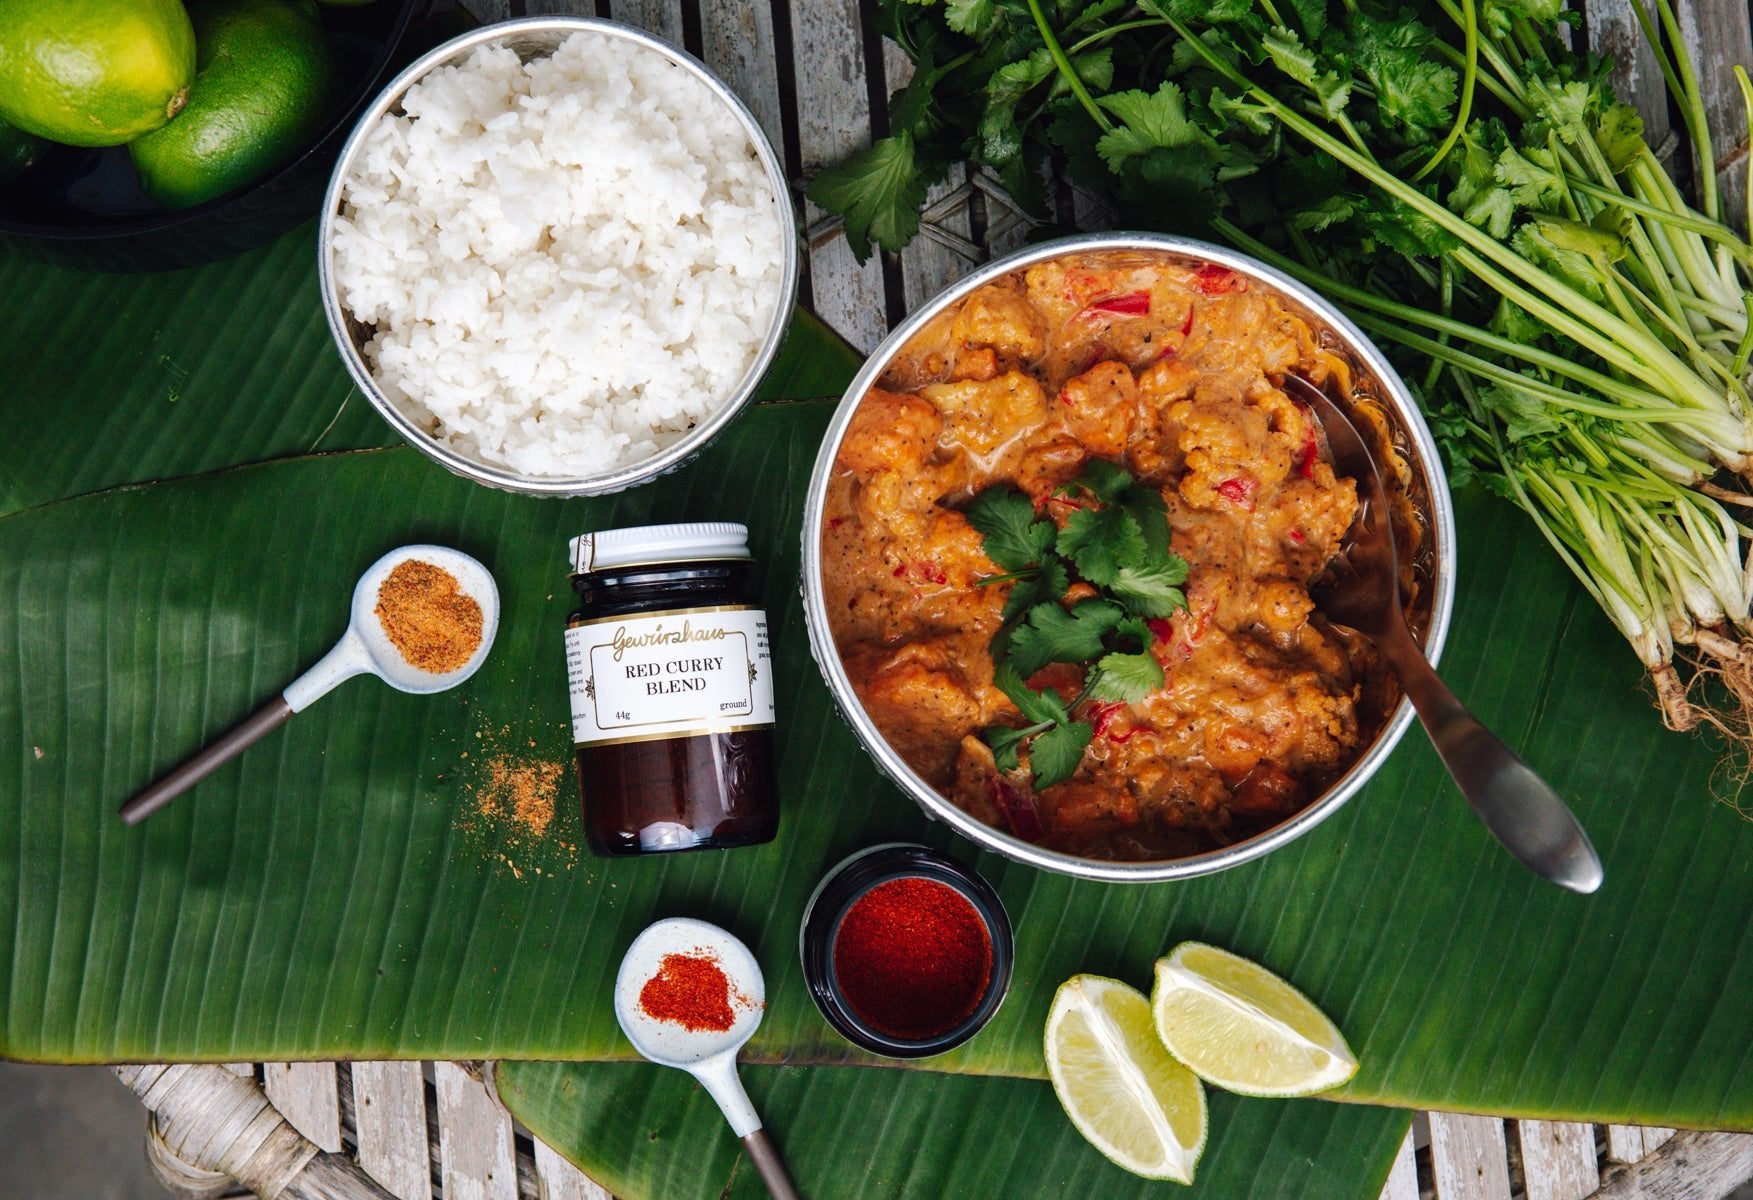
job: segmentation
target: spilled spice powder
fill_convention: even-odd
[[[413,667],[439,675],[463,667],[481,644],[484,618],[478,602],[463,591],[454,576],[441,568],[417,559],[410,559],[396,565],[380,587],[374,611],[389,640]]]
[[[698,949],[692,954],[670,953],[662,957],[657,974],[644,983],[639,996],[639,1007],[651,1018],[681,1025],[691,1031],[727,1031],[735,1022],[729,980],[713,956]]]
[[[544,834],[554,815],[559,782],[566,770],[565,764],[541,760],[521,762],[506,755],[497,755],[487,761],[487,777],[476,792],[477,809],[482,816],[508,816],[526,833],[538,837]]]

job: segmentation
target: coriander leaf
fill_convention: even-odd
[[[1290,0],[1290,7],[1295,11],[1310,39],[1319,40],[1328,26],[1327,0]]]
[[[1069,586],[1069,576],[1063,563],[1056,557],[1049,556],[1043,562],[1039,572],[1032,578],[1018,580],[1013,585],[1001,615],[1002,624],[1009,626],[1029,609],[1046,602],[1058,603]]]
[[[1134,484],[1128,488],[1119,501],[1120,505],[1138,524],[1150,557],[1161,559],[1172,558],[1170,551],[1170,535],[1166,504],[1160,492],[1148,485]]]
[[[984,40],[994,31],[1000,19],[994,0],[945,0],[945,19],[948,26],[955,31],[966,34],[978,40]]]
[[[1030,609],[1024,622],[1012,631],[1006,651],[1006,664],[1025,680],[1046,665],[1054,662],[1081,663],[1100,656],[1106,649],[1102,638],[1112,631],[1125,614],[1119,606],[1102,600],[1086,599],[1068,610],[1055,601],[1038,605]]]
[[[1070,495],[1081,489],[1088,492],[1103,502],[1110,504],[1117,503],[1133,482],[1132,474],[1104,459],[1092,458],[1086,462],[1081,474],[1056,490],[1055,494]]]
[[[1568,186],[1561,170],[1557,168],[1549,150],[1537,146],[1520,152],[1514,147],[1505,147],[1497,160],[1494,173],[1498,181],[1507,187],[1517,204],[1532,208],[1561,208],[1568,195]]]
[[[1040,565],[1051,549],[1057,531],[1051,521],[1037,518],[1034,505],[1025,494],[1013,488],[1000,486],[986,488],[969,504],[964,513],[971,526],[984,537],[983,551],[992,562],[1007,572],[1021,571]]]
[[[1640,157],[1645,144],[1643,138],[1643,122],[1636,110],[1623,103],[1614,103],[1602,114],[1594,132],[1595,141],[1614,172],[1621,173]]]
[[[1130,653],[1115,652],[1105,655],[1096,663],[1094,679],[1089,694],[1094,699],[1137,703],[1164,685],[1164,674],[1160,664],[1150,652]]]
[[[1434,39],[1431,28],[1409,12],[1392,19],[1380,19],[1358,11],[1347,24],[1351,39],[1351,60],[1355,70],[1371,86],[1378,112],[1388,124],[1400,128],[1412,144],[1429,141],[1438,132],[1446,133],[1457,91],[1457,76],[1453,69],[1425,56]]]
[[[981,730],[979,736],[992,750],[997,768],[1006,773],[1021,769],[1018,753],[1022,745],[1033,733],[1004,726],[994,725]]]
[[[1202,23],[1221,24],[1237,21],[1249,15],[1254,7],[1254,0],[1142,0],[1140,8],[1160,16],[1167,16],[1183,23]]]
[[[1543,400],[1518,389],[1501,386],[1489,386],[1478,390],[1479,402],[1501,421],[1505,438],[1512,442],[1522,442],[1562,431],[1564,427],[1551,411]]]
[[[1220,90],[1213,88],[1208,103],[1213,114],[1222,119],[1224,124],[1238,124],[1259,135],[1268,135],[1276,128],[1277,118],[1271,109],[1257,100],[1245,97],[1234,97]]]
[[[1114,74],[1112,50],[1105,47],[1077,55],[1070,59],[1075,74],[1090,90],[1105,91],[1112,86]],[[1053,93],[1069,92],[1069,85],[1056,70]]]
[[[1062,724],[1070,720],[1069,711],[1057,692],[1050,690],[1039,692],[1030,689],[1016,671],[1007,665],[1000,664],[994,668],[993,684],[1012,701],[1027,720],[1034,723]]]
[[[1360,206],[1357,215],[1359,221],[1372,237],[1401,254],[1410,257],[1426,256],[1444,257],[1460,247],[1459,240],[1432,220],[1398,198],[1378,192]]]
[[[1296,32],[1276,25],[1263,38],[1262,47],[1275,65],[1288,76],[1310,90],[1327,118],[1337,118],[1346,107],[1350,97],[1350,84],[1333,71],[1320,72],[1316,52],[1304,45]]]
[[[1146,554],[1147,544],[1138,521],[1121,507],[1106,507],[1099,509],[1084,508],[1074,511],[1059,532],[1056,543],[1059,554],[1071,560],[1085,580],[1099,587],[1106,587],[1115,580],[1121,567],[1139,564]]]
[[[1038,734],[1031,743],[1029,749],[1030,765],[1036,790],[1042,791],[1069,778],[1077,769],[1093,735],[1093,728],[1088,722],[1070,722]]]
[[[1351,200],[1340,196],[1330,196],[1310,205],[1305,206],[1290,215],[1290,223],[1293,228],[1309,232],[1319,232],[1349,219],[1355,211],[1355,205]]]
[[[1534,219],[1534,226],[1545,240],[1560,249],[1578,253],[1604,266],[1622,259],[1627,251],[1623,234],[1613,227],[1611,221],[1586,224],[1555,216],[1537,215]]]
[[[1115,648],[1126,652],[1125,647],[1129,642],[1137,647],[1139,651],[1147,650],[1156,640],[1147,620],[1136,617],[1126,617],[1115,626]]]
[[[1108,588],[1131,615],[1148,618],[1164,618],[1188,605],[1179,585],[1185,582],[1188,572],[1187,560],[1171,555],[1167,563],[1121,568]]]
[[[1566,145],[1575,145],[1580,138],[1588,134],[1588,114],[1597,107],[1600,96],[1588,83],[1575,80],[1556,85],[1535,75],[1526,79],[1526,96],[1535,113],[1551,124],[1552,132]]]
[[[1153,149],[1185,150],[1196,147],[1206,151],[1212,147],[1211,139],[1188,118],[1181,88],[1172,82],[1164,82],[1154,94],[1135,89],[1099,97],[1097,103],[1122,122],[1097,141],[1097,151],[1113,171],[1120,172],[1128,159],[1146,155]]]
[[[866,261],[872,253],[872,241],[893,252],[902,249],[917,232],[921,207],[930,180],[918,163],[912,135],[904,133],[881,139],[842,162],[822,169],[811,182],[806,192],[817,204],[844,217],[847,240],[859,262]]]

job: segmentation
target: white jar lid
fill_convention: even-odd
[[[747,560],[752,558],[748,548],[748,529],[743,523],[707,522],[634,527],[585,533],[569,542],[574,574],[601,572],[610,568],[705,560]]]

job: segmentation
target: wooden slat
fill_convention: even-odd
[[[1431,1112],[1430,1120],[1432,1167],[1437,1200],[1510,1200],[1506,1137],[1502,1119],[1471,1115]]]
[[[995,173],[980,167],[971,177],[971,182],[984,195],[987,218],[984,240],[991,257],[998,257],[1022,248],[1027,242],[1035,222],[1014,205]]]
[[[682,46],[684,39],[680,0],[611,0],[610,12],[613,19],[627,23],[650,32],[676,46]]]
[[[1417,1175],[1413,1130],[1409,1128],[1399,1150],[1380,1196],[1380,1200],[1419,1200],[1420,1196]]]
[[[505,0],[464,0],[461,6],[483,24],[489,24],[508,19],[511,15],[509,3]]]
[[[332,1063],[265,1063],[264,1068],[264,1089],[271,1103],[299,1133],[325,1151],[336,1153],[341,1150],[340,1111],[336,1066]]]
[[[1627,1164],[1637,1162],[1645,1156],[1644,1132],[1642,1127],[1623,1125],[1608,1125],[1606,1129],[1607,1161]]]
[[[1671,1137],[1653,1154],[1612,1177],[1591,1200],[1719,1200],[1753,1177],[1753,1134],[1686,1132]]]
[[[358,1135],[358,1157],[362,1167],[400,1200],[431,1200],[431,1168],[422,1070],[418,1062],[360,1062],[352,1065],[354,1112]]]
[[[512,1121],[503,1108],[492,1098],[481,1081],[455,1062],[434,1063],[440,1136],[441,1179],[445,1200],[517,1200],[517,1175]]]
[[[1747,0],[1683,0],[1675,5],[1684,42],[1693,59],[1703,97],[1723,203],[1723,216],[1732,227],[1746,228],[1748,130],[1744,100],[1731,68],[1737,63],[1753,71],[1753,25]]]
[[[784,145],[771,7],[767,3],[750,0],[700,0],[704,61],[736,92],[752,112],[776,150]]]
[[[859,0],[812,0],[791,7],[799,148],[805,178],[870,143],[872,132],[867,70],[860,31]],[[859,265],[844,237],[834,233],[810,238],[808,268],[814,312],[862,352],[870,352],[887,331],[885,288],[880,254]],[[828,213],[805,201],[805,228],[820,229]]]
[[[1643,119],[1646,139],[1651,146],[1659,148],[1668,136],[1670,126],[1666,87],[1655,55],[1639,26],[1631,7],[1632,0],[1589,0],[1585,7],[1590,49],[1614,60],[1612,83],[1619,97],[1636,107]]]
[[[1678,1133],[1675,1128],[1660,1127],[1644,1127],[1644,1134],[1645,1156],[1653,1153]]]
[[[221,1064],[230,1072],[243,1078],[253,1079],[255,1075],[255,1064],[246,1062],[242,1063],[233,1063]]]
[[[1600,1179],[1596,1156],[1594,1128],[1589,1124],[1524,1120],[1517,1123],[1527,1200],[1583,1200],[1599,1187]]]
[[[610,1193],[590,1179],[539,1139],[534,1139],[534,1158],[539,1190],[538,1200],[614,1200]]]

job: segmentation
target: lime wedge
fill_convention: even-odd
[[[1239,1094],[1274,1097],[1303,1096],[1335,1087],[1353,1076],[1358,1064],[1338,1029],[1310,1000],[1277,976],[1249,960],[1202,943],[1186,942],[1158,962],[1152,1002],[1156,1031],[1172,1055],[1205,1081]]]
[[[1114,979],[1078,974],[1059,986],[1045,1028],[1045,1058],[1056,1095],[1078,1131],[1116,1165],[1141,1176],[1190,1184],[1208,1133],[1204,1091],[1196,1078],[1167,1054],[1153,1029],[1149,1002],[1142,993]]]

